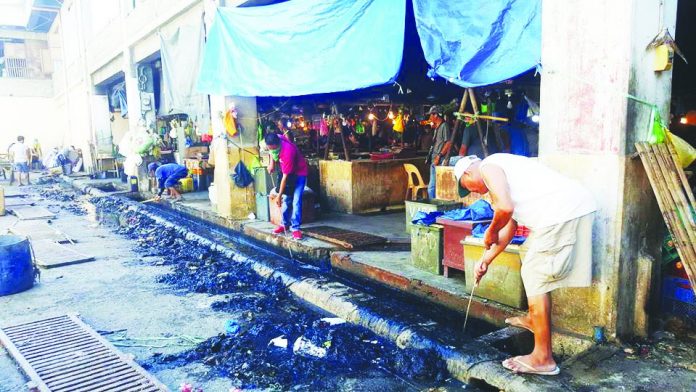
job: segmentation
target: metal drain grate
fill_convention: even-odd
[[[74,315],[65,315],[29,323],[0,329],[0,342],[20,365],[25,373],[37,384],[40,391],[53,392],[81,391],[90,392],[122,391],[143,392],[168,391],[166,387],[149,374],[131,359],[117,351],[114,346]]]
[[[328,226],[313,226],[315,227],[303,228],[303,233],[308,236],[339,245],[347,249],[354,249],[372,245],[382,244],[387,242],[386,238],[365,233]]]

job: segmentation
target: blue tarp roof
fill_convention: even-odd
[[[403,54],[406,1],[413,1],[416,26],[426,60],[432,69],[428,73],[431,77],[440,76],[460,86],[471,87],[493,84],[516,76],[536,66],[540,62],[541,42],[541,0],[480,0],[462,1],[440,0],[337,0],[322,2],[311,0],[292,0],[276,4],[246,8],[219,8],[209,33],[197,86],[200,92],[210,94],[252,96],[293,96],[346,91],[393,82],[398,74]]]
[[[541,52],[541,0],[490,0],[468,1],[434,0],[413,0],[416,24],[425,56],[431,68],[428,75],[433,76],[437,75],[463,87],[473,87],[493,84],[516,76],[534,67],[540,62]]]
[[[352,90],[387,83],[394,80],[400,68],[403,51],[406,0],[339,0],[318,2],[314,0],[293,0],[286,2],[259,7],[241,8],[219,8],[209,32],[197,86],[201,93],[225,95],[256,96],[292,96]]]

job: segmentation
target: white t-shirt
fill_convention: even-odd
[[[24,143],[16,142],[10,147],[9,151],[13,156],[13,163],[28,163],[28,157],[27,157],[29,149]]]
[[[594,198],[587,190],[576,181],[566,177],[547,167],[527,157],[501,153],[491,155],[483,160],[480,166],[493,165],[502,169],[505,173],[514,207],[513,218],[518,224],[526,226],[533,230],[562,223],[585,215],[597,210]]]

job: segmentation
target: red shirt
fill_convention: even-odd
[[[281,141],[280,146],[279,159],[281,172],[288,175],[293,174],[300,176],[308,176],[308,167],[305,159],[297,147],[297,146],[290,142],[288,138],[283,135],[279,135]]]

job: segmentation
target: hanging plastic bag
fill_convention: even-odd
[[[244,188],[248,186],[254,181],[253,177],[242,161],[240,161],[236,166],[234,172],[232,176],[235,185],[241,188]]]
[[[651,144],[655,144],[664,143],[665,137],[666,128],[663,126],[661,117],[657,109],[653,108],[651,112],[651,120],[648,126],[649,127],[647,141]]]
[[[226,132],[229,137],[232,137],[236,135],[238,131],[236,121],[236,114],[234,109],[229,109],[225,114],[223,120],[224,127]]]
[[[669,140],[673,145],[678,157],[680,163],[682,168],[685,168],[691,165],[696,159],[696,149],[687,142],[681,138],[668,131],[667,130],[666,135]]]

